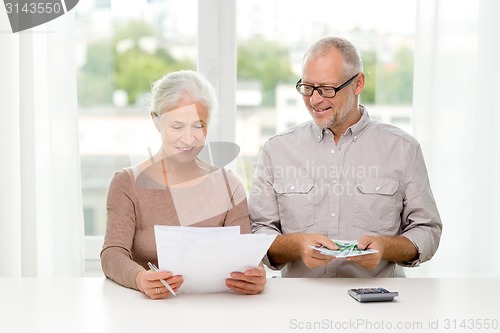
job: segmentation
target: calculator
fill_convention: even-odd
[[[355,299],[360,302],[380,302],[391,301],[400,294],[397,292],[391,292],[384,288],[359,288],[357,289],[349,289],[348,294]]]

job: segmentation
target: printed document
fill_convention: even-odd
[[[228,227],[195,227],[155,225],[155,236],[159,267],[159,271],[170,271],[175,275],[182,275],[184,281],[178,292],[206,293],[227,291],[231,290],[225,284],[225,279],[230,277],[231,272],[243,272],[248,269],[258,266],[274,239],[276,235],[254,234],[240,234],[240,226]]]

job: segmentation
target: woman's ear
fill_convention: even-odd
[[[160,131],[159,126],[159,116],[158,114],[154,112],[150,112],[150,115],[153,122],[158,131]]]

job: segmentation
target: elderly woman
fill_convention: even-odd
[[[161,137],[162,145],[158,152],[143,163],[116,172],[109,186],[107,202],[107,230],[101,256],[102,269],[107,277],[126,287],[137,289],[153,299],[169,297],[170,293],[159,279],[163,279],[176,291],[182,286],[183,278],[170,272],[154,272],[148,269],[148,262],[157,263],[157,258],[154,235],[154,225],[214,227],[229,226],[240,226],[240,233],[250,233],[250,225],[245,191],[238,177],[228,170],[214,167],[200,160],[197,156],[204,146],[209,118],[216,105],[215,91],[209,82],[196,72],[186,70],[168,74],[154,84],[152,90],[152,120]],[[234,272],[226,280],[226,285],[237,292],[244,294],[256,294],[263,290],[266,281],[264,268],[256,267],[243,272]]]

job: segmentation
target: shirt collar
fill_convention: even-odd
[[[324,137],[325,129],[324,129],[320,127],[312,120],[313,133],[318,143],[322,141]]]
[[[361,136],[368,126],[370,122],[370,118],[368,113],[363,105],[359,105],[359,110],[362,115],[359,121],[355,124],[349,127],[346,133],[350,132],[352,136],[355,140]]]
[[[343,135],[351,135],[356,140],[365,130],[368,126],[370,122],[370,118],[368,113],[363,105],[359,105],[359,109],[362,115],[359,121],[355,124],[349,127]],[[320,127],[313,121],[313,132],[316,138],[318,143],[324,139],[325,132],[329,129],[324,129]]]

